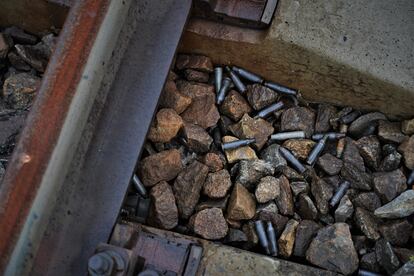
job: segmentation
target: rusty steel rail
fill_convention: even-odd
[[[57,48],[53,54],[34,105],[8,168],[0,193],[0,274],[77,275],[85,273],[87,260],[99,242],[106,242],[110,235],[125,195],[168,72],[191,8],[191,0],[145,1],[126,0],[122,1],[98,0],[79,1],[72,7],[60,36]],[[99,90],[108,90],[107,96]]]

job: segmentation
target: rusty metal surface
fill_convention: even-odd
[[[74,6],[66,21],[64,29],[60,35],[58,44],[46,71],[36,99],[28,118],[26,126],[23,130],[2,184],[0,192],[0,236],[0,271],[4,270],[21,230],[39,186],[57,140],[79,79],[81,70],[84,66],[96,34],[96,29],[99,25],[107,6],[108,0],[88,0],[79,1],[78,5]]]
[[[134,33],[130,34],[130,42],[111,88],[85,159],[79,181],[71,182],[66,195],[59,195],[59,208],[55,208],[45,236],[42,241],[33,271],[37,274],[46,275],[77,275],[85,273],[87,259],[93,252],[98,243],[107,241],[115,223],[138,158],[164,83],[188,15],[192,1],[172,1],[155,1],[137,2],[138,10],[136,15],[137,27]]]

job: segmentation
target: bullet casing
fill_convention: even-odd
[[[220,105],[224,100],[228,90],[229,90],[230,85],[231,81],[231,79],[226,77],[223,80],[221,87],[217,95],[217,104],[219,104]]]
[[[255,227],[257,235],[258,235],[259,241],[262,247],[266,252],[266,254],[270,255],[269,244],[267,237],[264,229],[263,222],[259,220],[260,221],[255,221]]]
[[[283,108],[284,107],[284,103],[280,101],[275,103],[271,105],[270,105],[259,111],[255,117],[256,118],[265,118],[270,115],[270,114],[279,110]]]
[[[343,181],[333,196],[330,201],[330,206],[333,207],[337,205],[343,197],[349,188],[350,186],[350,182],[346,181]]]
[[[215,85],[216,93],[218,94],[221,88],[222,81],[223,77],[223,68],[221,67],[216,67],[214,68],[215,80]]]
[[[271,255],[273,256],[277,256],[278,254],[277,243],[276,239],[276,235],[275,230],[272,224],[272,222],[268,221],[266,231],[269,242],[269,250]]]
[[[358,272],[358,276],[382,276],[382,274],[380,274],[373,272],[361,269],[359,269]]]
[[[316,161],[320,154],[323,150],[326,144],[327,138],[328,140],[328,135],[324,135],[324,136],[316,145],[312,150],[309,155],[306,162],[310,165],[312,166]]]
[[[136,174],[134,174],[132,180],[133,183],[135,188],[142,197],[147,197],[148,195],[147,191],[145,187]]]
[[[270,139],[273,140],[277,141],[291,139],[300,139],[305,138],[305,132],[303,131],[293,131],[289,132],[282,132],[275,134],[271,135]]]
[[[319,133],[312,135],[312,140],[320,141],[326,134],[328,136],[327,140],[334,140],[342,138],[346,136],[346,134],[342,133],[333,132],[330,132],[326,133]]]
[[[279,151],[281,154],[294,168],[296,170],[300,173],[304,173],[306,170],[306,169],[299,160],[295,158],[293,154],[288,150],[285,148],[281,147],[280,146]]]
[[[246,146],[255,143],[256,140],[253,138],[251,139],[246,139],[234,141],[226,143],[222,143],[221,146],[223,151],[234,149],[244,146]]]
[[[232,70],[236,73],[241,77],[252,82],[262,84],[264,80],[263,78],[249,71],[242,68],[236,67],[238,66],[234,66],[233,65]]]
[[[274,90],[280,93],[290,95],[296,96],[297,94],[297,90],[292,89],[274,82],[266,81],[264,83],[265,86]]]
[[[247,89],[246,87],[237,75],[237,74],[230,69],[230,67],[226,67],[226,71],[229,73],[230,77],[238,91],[242,94],[244,94],[245,93]]]

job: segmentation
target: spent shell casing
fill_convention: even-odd
[[[294,168],[296,170],[300,173],[304,173],[306,170],[306,168],[302,164],[290,151],[283,147],[281,147],[280,146],[279,151],[281,154]]]
[[[226,66],[226,70],[229,74],[234,84],[237,89],[241,94],[245,93],[247,89],[246,87],[235,72],[230,69],[230,67]]]
[[[223,80],[221,87],[217,95],[217,104],[220,105],[224,100],[231,83],[231,79],[226,77]]]
[[[328,135],[324,135],[324,136],[314,147],[310,153],[306,161],[307,163],[308,164],[312,166],[316,161],[319,156],[323,150],[326,144],[327,138],[328,140]]]
[[[268,221],[266,231],[269,242],[269,246],[270,254],[273,256],[277,256],[278,254],[277,244],[276,237],[276,233],[274,228],[272,224],[272,222]]]
[[[320,140],[326,135],[328,136],[327,140],[334,140],[342,138],[346,136],[344,133],[330,132],[326,133],[319,133],[312,135],[312,140],[318,141]]]
[[[407,180],[407,184],[410,185],[414,184],[414,170],[412,170]]]
[[[278,92],[284,94],[296,96],[297,94],[297,90],[292,89],[277,83],[268,81],[265,81],[264,84],[265,86]]]
[[[263,222],[260,220],[257,221],[255,221],[255,227],[257,235],[258,235],[259,241],[262,247],[266,252],[266,254],[270,255],[269,244],[267,237],[264,229]]]
[[[235,66],[233,66],[232,69],[235,72],[241,77],[247,80],[255,83],[259,83],[259,84],[263,83],[264,79],[258,75],[255,74],[245,69]]]
[[[358,276],[382,276],[382,274],[379,274],[375,272],[368,271],[363,269],[359,269],[358,272]]]
[[[283,108],[284,107],[284,103],[280,101],[266,107],[258,112],[256,116],[253,118],[265,118],[270,115],[270,114],[279,110]]]
[[[291,139],[300,139],[305,138],[305,132],[303,131],[291,131],[289,132],[280,132],[276,134],[271,135],[270,139],[276,141]]]
[[[251,139],[246,139],[240,140],[224,143],[221,144],[222,150],[224,151],[234,149],[245,146],[255,143],[257,141],[253,138]]]
[[[221,88],[223,76],[223,68],[221,67],[215,67],[214,70],[215,81],[215,85],[216,93],[218,94]]]
[[[331,199],[329,203],[331,207],[333,207],[337,205],[343,197],[349,188],[350,187],[350,183],[351,182],[345,181],[343,182],[342,182],[335,193]]]
[[[147,197],[148,194],[146,189],[145,187],[136,174],[134,174],[132,180],[133,183],[135,188],[139,194],[143,197]]]

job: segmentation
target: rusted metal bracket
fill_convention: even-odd
[[[193,14],[194,16],[235,25],[252,28],[265,28],[269,26],[277,7],[278,0],[195,0],[193,6]]]

